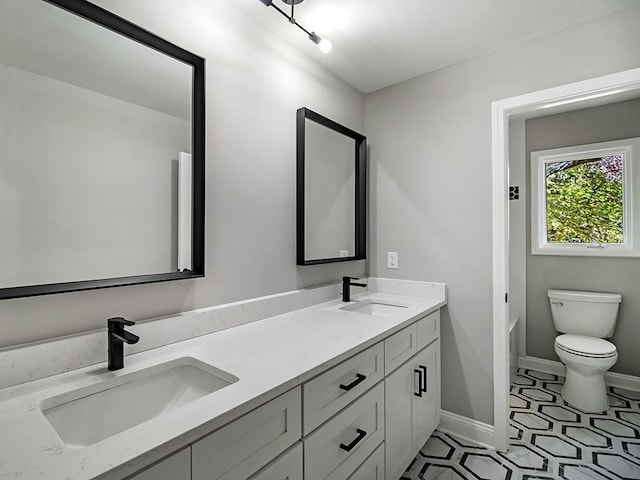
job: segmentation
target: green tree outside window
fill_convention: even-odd
[[[623,179],[622,174],[623,160],[621,154],[605,157],[571,161],[547,163],[546,168],[547,240],[551,243],[590,243],[609,244],[624,243],[623,226]]]

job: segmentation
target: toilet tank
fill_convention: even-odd
[[[549,289],[548,293],[554,325],[558,332],[602,338],[608,338],[612,336],[616,325],[618,309],[621,299],[621,294]]]

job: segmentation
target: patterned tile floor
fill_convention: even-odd
[[[482,448],[437,430],[403,476],[403,480],[457,480],[461,479],[480,480],[616,480],[640,479],[640,393],[609,387],[610,410],[599,414],[587,414],[565,403],[560,394],[564,378],[531,370],[520,369],[511,387],[510,438],[510,450],[505,454]]]

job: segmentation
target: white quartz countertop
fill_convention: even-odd
[[[84,368],[0,390],[0,479],[120,479],[199,439],[214,430],[374,344],[425,315],[446,305],[445,297],[437,299],[381,293],[365,293],[354,297],[355,303],[370,299],[408,306],[398,315],[378,316],[340,310],[346,303],[336,300],[125,357],[125,368],[115,372],[108,371],[105,363]],[[239,381],[213,393],[92,445],[82,448],[70,448],[62,441],[41,412],[40,403],[45,399],[112,378],[124,375],[181,357],[191,357],[238,377]],[[116,405],[116,409],[126,409],[128,405]]]

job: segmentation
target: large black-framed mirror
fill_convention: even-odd
[[[205,60],[85,0],[3,0],[0,4],[0,142],[3,146],[0,157],[0,299],[4,299],[193,278],[204,276]]]
[[[303,106],[297,113],[297,265],[312,265],[366,259],[366,182],[367,174],[366,151],[366,137],[359,133]]]

